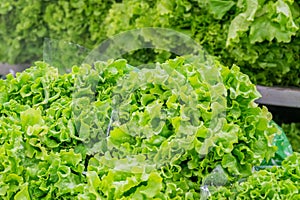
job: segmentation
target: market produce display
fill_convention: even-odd
[[[272,115],[265,106],[258,106],[255,102],[260,96],[254,84],[269,86],[300,86],[300,0],[95,0],[48,1],[21,0],[0,1],[0,68],[12,64],[23,66],[35,63],[22,74],[6,67],[0,75],[0,199],[28,200],[33,199],[166,199],[272,199],[300,199],[300,128],[299,123],[284,124],[280,122],[282,129],[272,120]],[[201,55],[195,56],[195,49],[201,51]]]
[[[88,65],[74,66],[71,73],[60,75],[57,69],[39,61],[32,67],[14,77],[9,74],[5,80],[0,80],[0,191],[0,198],[5,199],[179,199],[199,199],[201,195],[201,187],[208,185],[218,186],[233,183],[252,174],[253,167],[274,156],[276,149],[272,144],[274,135],[280,131],[271,121],[271,115],[265,107],[260,108],[253,101],[260,96],[247,76],[240,72],[238,67],[234,66],[230,69],[209,57],[179,57],[158,65],[153,69],[144,69],[138,70],[128,65],[125,60],[119,60],[95,63],[93,68]],[[217,170],[219,178],[213,178]]]

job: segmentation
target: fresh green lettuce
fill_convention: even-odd
[[[284,123],[281,125],[287,136],[291,144],[294,151],[299,152],[300,152],[300,148],[299,144],[300,138],[300,124],[298,123],[294,123],[286,124]]]
[[[300,23],[299,2],[286,0],[268,1],[247,0],[233,1],[210,0],[200,1],[195,0],[161,1],[144,1],[129,0],[113,4],[103,23],[103,31],[107,37],[111,37],[120,32],[137,28],[146,27],[161,27],[170,28],[179,31],[188,35],[204,47],[205,50],[212,55],[219,57],[224,64],[230,66],[233,64],[240,66],[242,72],[248,74],[252,81],[257,84],[268,85],[293,85],[298,86],[300,81],[298,76],[299,72],[299,29]],[[152,56],[144,58],[144,63],[154,58]],[[156,57],[158,61],[160,56],[167,56],[159,53]]]
[[[209,199],[249,199],[273,199],[271,200],[280,199],[299,199],[300,197],[299,192],[300,184],[300,170],[299,165],[300,159],[300,155],[297,151],[284,160],[282,163],[282,166],[274,166],[270,168],[254,172],[253,174],[243,181],[234,183],[234,184],[227,187],[211,188],[212,194]]]
[[[84,56],[84,52],[78,53],[76,46],[71,44],[69,49],[59,45],[71,42],[89,49],[97,48],[101,42],[123,31],[144,27],[159,27],[172,29],[188,35],[205,48],[208,53],[217,57],[227,66],[234,64],[240,66],[242,72],[247,74],[254,84],[271,85],[288,85],[299,86],[300,80],[298,76],[300,67],[299,57],[300,39],[299,41],[300,14],[299,1],[291,0],[276,0],[272,1],[260,0],[232,0],[228,1],[222,0],[152,0],[143,1],[133,0],[115,1],[73,0],[69,2],[45,1],[40,2],[23,0],[17,1],[10,0],[0,4],[0,62],[24,63],[42,59],[44,52],[45,60],[50,63],[60,63],[61,67],[71,66],[79,63],[73,62],[84,60],[79,56],[71,56],[75,53]],[[153,38],[151,41],[157,49],[153,50],[145,49],[134,52],[125,52],[124,57],[136,66],[142,63],[159,61],[163,62],[169,58],[175,58],[172,53],[160,50],[159,46],[168,42],[159,40],[158,45]],[[60,41],[58,46],[49,44],[49,37],[53,41]],[[42,48],[45,39],[46,54]]]
[[[252,174],[253,167],[259,165],[264,159],[268,160],[274,156],[277,147],[272,145],[273,137],[280,130],[270,122],[272,117],[265,107],[261,108],[253,102],[260,96],[254,84],[235,65],[230,69],[223,66],[220,62],[208,57],[181,57],[158,64],[152,69],[135,69],[127,64],[125,60],[112,60],[94,63],[94,68],[86,64],[73,67],[70,73],[60,74],[57,68],[52,67],[46,63],[40,62],[14,77],[9,74],[5,80],[0,80],[0,198],[5,199],[175,199],[183,197],[187,199],[199,199],[201,195],[201,187],[206,184],[215,185],[222,185],[235,182]],[[217,171],[221,179],[213,178]]]

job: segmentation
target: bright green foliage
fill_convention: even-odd
[[[238,182],[228,187],[212,188],[212,195],[209,199],[224,200],[258,199],[280,200],[283,199],[291,199],[295,200],[300,198],[300,154],[295,152],[284,160],[282,163],[282,166],[276,166],[255,172],[244,181]]]
[[[192,0],[178,0],[148,1],[128,0],[113,5],[103,23],[104,32],[108,36],[112,36],[122,31],[143,27],[165,27],[175,29],[191,36],[211,54],[222,58],[222,62],[229,66],[234,63],[240,66],[242,71],[250,76],[253,82],[265,85],[299,85],[300,81],[298,76],[300,67],[299,56],[300,38],[299,40],[300,13],[299,2],[287,0],[268,1],[248,0],[231,1],[215,0],[206,0],[202,1]]]
[[[300,123],[293,123],[289,124],[283,124],[281,125],[284,131],[289,139],[290,142],[294,151],[299,152],[300,152]]]
[[[0,62],[19,63],[24,63],[42,59],[43,49],[43,43],[45,38],[57,39],[64,41],[69,41],[90,48],[97,44],[106,37],[98,33],[102,30],[101,24],[113,1],[109,0],[101,1],[97,0],[63,1],[51,1],[45,0],[41,1],[31,0],[19,0],[21,1],[8,0],[0,3]]]
[[[45,37],[79,44],[89,49],[96,47],[105,39],[123,31],[144,27],[162,27],[174,29],[187,34],[200,44],[212,55],[219,56],[225,65],[230,66],[234,63],[241,67],[241,71],[247,74],[254,83],[266,85],[299,85],[300,61],[299,53],[300,49],[299,29],[300,25],[300,14],[299,1],[291,0],[228,0],[148,0],[98,1],[94,0],[82,1],[42,1],[24,0],[16,1],[11,0],[0,3],[0,58],[1,62],[22,63],[42,58],[42,42]],[[133,54],[129,51],[125,57],[133,64],[166,60],[172,55],[168,52],[163,52],[159,50],[149,53],[149,50],[141,50]],[[63,61],[72,56],[65,52],[67,58],[60,56],[54,56],[55,59]]]
[[[264,159],[268,160],[273,157],[276,149],[272,144],[274,134],[279,132],[278,127],[271,123],[271,115],[266,108],[259,108],[254,102],[259,96],[254,84],[235,65],[230,69],[209,58],[180,57],[158,65],[153,69],[145,69],[137,70],[127,65],[125,60],[120,60],[95,63],[93,69],[89,65],[73,66],[71,73],[60,75],[58,70],[42,62],[38,62],[32,67],[14,77],[9,74],[6,80],[0,80],[0,198],[5,199],[169,199],[200,199],[200,188],[203,184],[220,185],[234,182],[251,174],[253,166],[258,166]],[[222,172],[219,179],[214,178],[215,171]]]

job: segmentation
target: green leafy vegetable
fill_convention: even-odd
[[[105,39],[103,35],[99,34],[101,30],[101,24],[113,2],[115,2],[110,0],[100,1],[91,0],[87,1],[49,1],[19,0],[21,1],[8,0],[0,4],[0,61],[11,63],[30,63],[36,60],[41,60],[43,55],[43,43],[45,38],[57,39],[82,45],[87,48],[91,48],[96,44]],[[71,54],[64,58],[61,54],[59,57],[53,48],[53,53],[57,55],[52,57],[55,61],[59,60],[63,61],[70,60]]]
[[[255,172],[244,181],[238,182],[230,186],[226,187],[211,188],[212,194],[209,199],[273,199],[271,200],[280,199],[299,199],[300,177],[300,170],[299,166],[300,158],[300,154],[295,152],[284,160],[281,166],[274,166],[270,168],[258,171]]]
[[[246,75],[242,74],[236,65],[229,69],[210,57],[179,57],[157,65],[152,69],[135,69],[127,64],[125,60],[110,60],[106,62],[95,62],[93,68],[87,64],[73,67],[71,73],[59,74],[57,69],[41,62],[14,77],[9,74],[6,80],[1,80],[0,95],[0,198],[33,199],[169,199],[175,198],[199,199],[202,184],[221,185],[234,182],[242,178],[251,175],[253,167],[274,156],[277,147],[272,145],[273,137],[279,130],[274,124],[270,123],[271,115],[266,108],[259,108],[253,101],[260,96],[255,87]]]
[[[300,39],[299,41],[300,14],[299,1],[289,0],[276,0],[272,1],[252,0],[227,1],[223,0],[161,0],[141,1],[135,0],[111,1],[75,1],[65,2],[51,1],[17,1],[10,0],[0,4],[0,61],[12,63],[24,63],[41,59],[43,51],[42,44],[46,37],[44,49],[51,51],[53,55],[46,54],[44,58],[48,62],[54,63],[59,67],[65,67],[73,61],[82,61],[87,50],[72,44],[78,44],[89,49],[97,48],[101,42],[123,31],[144,27],[158,27],[169,28],[179,31],[188,35],[205,48],[210,54],[218,57],[227,66],[234,64],[240,66],[242,72],[248,74],[253,83],[265,85],[290,85],[299,86],[300,80],[298,76],[300,67],[299,57]],[[125,52],[124,57],[134,65],[149,62],[163,62],[169,58],[175,58],[172,53],[160,50],[161,46],[169,42],[153,37],[149,42],[153,43],[155,50],[144,49],[134,52]],[[69,49],[65,47],[68,42],[72,42]],[[52,41],[58,41],[58,45],[48,43]],[[138,41],[133,39],[128,41],[133,42]],[[61,56],[59,51],[64,51]]]
[[[299,152],[300,152],[300,145],[299,147],[300,139],[300,124],[298,123],[292,123],[290,124],[283,124],[281,125],[287,136],[291,144],[294,151]]]
[[[249,75],[249,76],[254,83],[265,85],[299,85],[299,37],[299,3],[296,1],[288,1],[284,0],[270,1],[244,0],[245,1],[218,1],[214,0],[196,1],[183,0],[177,1],[158,1],[142,2],[134,0],[129,0],[113,4],[103,23],[103,31],[106,36],[111,37],[120,32],[142,27],[164,27],[174,29],[189,35],[205,48],[210,54],[220,57],[222,62],[229,66],[234,63],[241,67],[241,71]],[[153,60],[152,56],[144,58],[144,62]],[[160,54],[155,57],[164,56]]]

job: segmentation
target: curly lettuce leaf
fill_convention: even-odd
[[[45,63],[41,62],[14,77],[9,75],[0,89],[3,95],[0,114],[0,160],[0,198],[63,199],[73,198],[84,199],[163,199],[177,198],[200,199],[202,185],[223,185],[250,176],[253,168],[274,155],[276,147],[272,145],[273,137],[278,131],[278,127],[271,124],[271,115],[266,108],[259,108],[254,102],[260,95],[247,75],[241,73],[237,66],[226,67],[212,57],[206,56],[195,57],[187,56],[169,60],[164,63],[158,63],[154,69],[136,69],[128,65],[125,60],[112,60],[94,63],[94,67],[87,64],[73,67],[69,74],[59,74],[58,70]],[[214,179],[219,175],[223,179]]]
[[[282,166],[273,166],[273,167],[258,171],[256,171],[245,180],[226,187],[210,187],[211,195],[208,199],[295,199],[299,198],[299,177],[300,179],[299,168],[300,154],[295,152],[289,156],[282,162]]]

